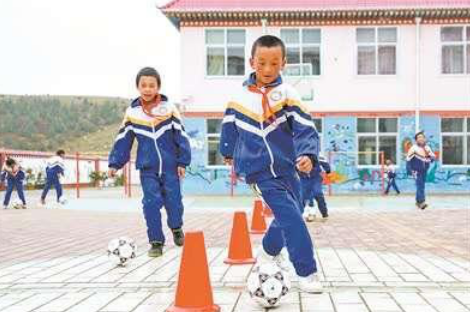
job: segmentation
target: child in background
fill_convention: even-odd
[[[26,202],[23,189],[23,182],[25,178],[25,174],[18,162],[12,158],[8,158],[5,163],[0,174],[0,181],[2,182],[7,181],[7,187],[5,197],[3,203],[4,209],[8,208],[12,193],[15,188],[22,203],[21,208],[26,209]]]
[[[393,187],[397,194],[401,194],[396,183],[396,173],[395,168],[393,163],[389,158],[387,161],[386,159],[385,173],[387,177],[388,182],[385,192],[386,195],[388,195],[390,188]]]

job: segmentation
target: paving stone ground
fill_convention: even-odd
[[[38,192],[29,192],[30,209],[24,210],[0,210],[0,312],[78,312],[124,312],[163,311],[173,302],[178,275],[181,248],[175,247],[169,238],[163,257],[155,259],[148,258],[146,233],[138,193],[132,199],[124,199],[120,190],[96,191],[83,191],[81,199],[74,199],[74,192],[68,191],[69,203],[65,206],[49,205],[49,209],[36,206]],[[337,312],[374,311],[389,312],[470,312],[470,195],[430,196],[431,209],[420,212],[414,208],[412,196],[388,197],[335,196],[328,198],[331,218],[326,222],[315,222],[307,224],[315,243],[320,275],[326,288],[322,295],[303,294],[298,291],[293,276],[294,286],[280,307],[272,311]],[[246,279],[253,265],[229,266],[223,263],[227,252],[233,212],[240,209],[251,213],[252,197],[186,197],[185,231],[202,230],[204,234],[215,301],[225,311],[265,311],[252,302],[245,290]],[[138,257],[127,267],[115,268],[107,260],[105,253],[108,240],[124,235],[134,238],[138,245]],[[252,235],[253,251],[260,245],[261,235]]]

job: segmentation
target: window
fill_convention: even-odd
[[[357,28],[356,31],[357,53],[357,75],[396,75],[396,59],[397,32],[397,28],[384,27],[382,28]]]
[[[220,135],[222,123],[222,119],[207,119],[207,145],[208,149],[207,164],[209,166],[224,166],[222,155],[219,153]]]
[[[461,26],[459,27],[455,26],[441,27],[441,65],[443,74],[463,74],[465,73],[470,74],[470,26],[465,27]]]
[[[358,118],[357,121],[358,149],[358,164],[361,166],[370,166],[381,165],[380,152],[384,152],[384,160],[390,159],[396,165],[397,155],[398,118]]]
[[[470,165],[470,118],[441,118],[441,130],[442,162],[443,165]]]
[[[207,29],[205,33],[206,57],[206,74],[209,76],[241,76],[245,75],[245,30],[237,29]]]
[[[281,29],[281,38],[286,45],[286,53],[287,64],[284,71],[284,75],[293,76],[317,76],[321,74],[320,57],[321,33],[320,29]]]

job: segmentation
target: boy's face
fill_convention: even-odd
[[[282,49],[280,46],[272,47],[266,47],[258,46],[255,51],[254,57],[250,59],[250,64],[252,68],[256,73],[257,85],[262,86],[270,83],[277,79],[284,67],[286,63],[286,60],[283,56]]]
[[[426,138],[423,134],[419,134],[421,135],[418,135],[416,140],[419,145],[424,145],[426,142]]]
[[[158,93],[159,91],[159,86],[156,78],[152,76],[143,76],[139,78],[139,83],[137,87],[142,98],[146,101],[152,101]]]

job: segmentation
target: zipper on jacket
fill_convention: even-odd
[[[152,126],[153,137],[154,137],[153,139],[157,153],[159,160],[159,167],[158,176],[160,176],[162,172],[162,159],[160,151],[158,146],[157,139],[156,137],[155,139],[155,126]]]
[[[270,167],[271,172],[274,178],[277,178],[277,175],[275,174],[274,167],[274,159],[272,151],[267,141],[264,131],[264,126],[262,121],[261,120],[260,125],[262,132],[262,137],[265,144],[266,145],[271,162]]]

